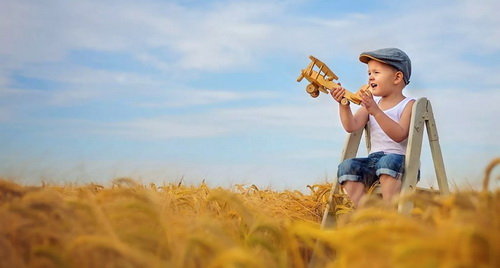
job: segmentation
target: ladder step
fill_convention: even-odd
[[[419,193],[423,193],[434,194],[438,195],[441,194],[441,191],[437,189],[428,188],[416,187],[416,192]],[[376,194],[381,195],[382,193],[380,185],[377,185],[372,191],[372,193]]]

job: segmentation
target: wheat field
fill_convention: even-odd
[[[109,187],[93,184],[80,186],[70,185],[45,185],[38,187],[20,185],[8,180],[0,180],[0,267],[307,267],[313,252],[319,261],[317,267],[500,267],[500,191],[457,191],[448,196],[441,196],[419,193],[404,197],[414,201],[415,207],[410,215],[401,215],[374,196],[370,197],[362,208],[352,210],[346,197],[337,227],[332,229],[321,229],[319,223],[331,188],[329,184],[308,186],[308,194],[297,191],[274,191],[270,189],[260,189],[254,185],[236,185],[232,189],[212,188],[203,183],[194,187],[178,184],[154,185],[142,185],[128,178],[115,179]]]

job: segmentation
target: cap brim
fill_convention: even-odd
[[[379,61],[379,62],[387,64],[388,63],[375,57],[367,54],[362,54],[359,56],[359,60],[364,63],[368,63],[368,61],[373,60]]]

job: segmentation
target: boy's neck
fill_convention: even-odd
[[[399,90],[385,96],[380,97],[383,98],[381,99],[387,101],[400,100],[406,97],[401,93],[403,92]]]
[[[379,104],[380,105],[389,107],[398,103],[404,99],[406,97],[402,94],[402,90],[397,90],[386,96],[382,96],[380,101]]]
[[[401,93],[403,92],[399,92],[397,93],[391,94],[386,96],[382,96],[382,99],[387,100],[393,100],[400,99],[406,97]]]

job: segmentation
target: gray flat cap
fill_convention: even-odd
[[[385,48],[367,52],[360,53],[359,60],[364,63],[368,63],[368,61],[372,59],[392,66],[403,73],[404,81],[406,85],[410,83],[411,69],[411,62],[407,54],[401,50],[397,48]]]

